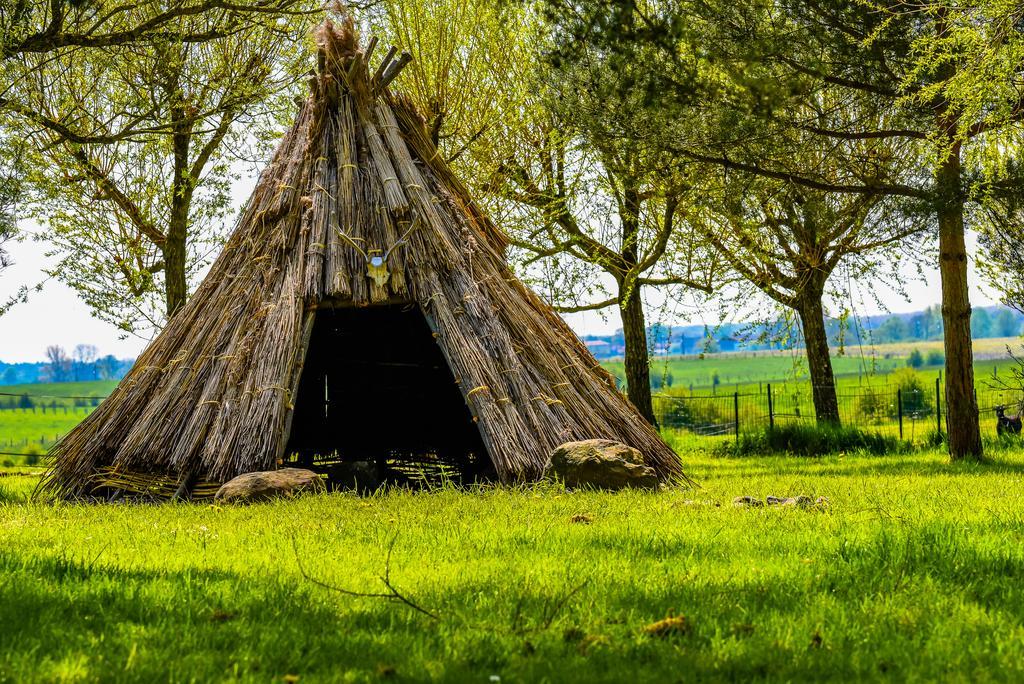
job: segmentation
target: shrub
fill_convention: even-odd
[[[659,422],[666,428],[684,428],[702,434],[710,434],[720,431],[723,425],[732,425],[734,420],[733,406],[731,402],[700,397],[692,398],[679,397],[665,400],[668,402],[661,414]]]
[[[861,391],[856,401],[856,405],[855,409],[858,416],[869,423],[881,423],[888,417],[890,410],[890,401],[888,396],[884,393],[878,391],[871,387],[865,387]]]
[[[910,354],[907,359],[906,364],[908,367],[916,369],[921,368],[924,364],[924,358],[920,350],[915,348]]]
[[[44,453],[41,447],[37,444],[29,444],[24,451],[25,457],[25,465],[30,466],[37,466],[41,461]]]
[[[2,462],[2,466],[5,468],[10,468],[14,467],[14,463],[10,458],[6,459]]]
[[[891,377],[892,382],[897,386],[902,397],[902,408],[904,417],[921,418],[934,414],[934,401],[932,395],[933,391],[916,371],[910,368],[904,368],[894,372]],[[890,414],[893,418],[898,415],[897,407],[893,404]]]
[[[939,366],[945,364],[945,356],[943,352],[938,350],[932,350],[927,355],[925,362],[927,366]]]
[[[759,432],[742,435],[737,443],[728,447],[734,453],[741,455],[764,455],[782,453],[804,456],[817,456],[826,454],[853,451],[861,451],[878,455],[907,452],[911,445],[896,438],[847,427],[833,427],[794,424],[779,426]]]

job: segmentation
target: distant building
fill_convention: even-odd
[[[720,352],[732,352],[737,350],[739,346],[739,341],[732,337],[722,337],[718,339],[718,347]]]

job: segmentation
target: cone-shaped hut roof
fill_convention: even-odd
[[[224,249],[189,302],[173,316],[109,397],[52,450],[53,465],[41,489],[64,498],[117,489],[168,496],[188,486],[196,496],[210,493],[214,486],[242,473],[275,468],[288,441],[295,395],[315,313],[322,304],[364,306],[394,302],[417,304],[428,320],[502,482],[537,478],[554,447],[569,440],[608,438],[636,447],[663,479],[683,477],[675,454],[616,389],[614,381],[567,326],[543,301],[514,277],[504,258],[506,239],[477,206],[430,141],[423,120],[410,104],[389,91],[388,85],[409,58],[389,53],[376,70],[368,64],[374,41],[362,50],[350,22],[337,26],[327,22],[318,31],[318,67],[294,125],[281,141]]]

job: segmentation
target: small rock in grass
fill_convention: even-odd
[[[697,500],[687,499],[681,502],[682,506],[692,507],[703,506],[716,507],[720,507],[721,505],[718,501],[710,500]]]
[[[685,635],[689,633],[690,629],[689,624],[684,616],[670,616],[644,627],[643,632],[646,635],[664,638],[675,635]]]
[[[760,507],[765,504],[761,500],[751,496],[740,496],[733,499],[734,506],[743,507]]]
[[[808,497],[801,494],[796,497],[785,497],[767,496],[766,501],[769,506],[806,507],[813,505],[813,501]]]

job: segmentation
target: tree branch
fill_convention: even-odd
[[[321,10],[295,10],[289,9],[299,4],[299,0],[260,0],[250,3],[239,3],[222,0],[207,0],[189,6],[178,3],[130,29],[102,34],[94,34],[100,25],[112,16],[112,12],[84,32],[64,32],[63,2],[51,0],[51,21],[45,29],[29,36],[17,44],[6,46],[0,54],[5,59],[17,54],[30,53],[45,53],[65,47],[113,47],[145,39],[170,39],[181,42],[202,42],[221,35],[223,31],[186,32],[163,30],[165,26],[181,18],[198,15],[214,10],[224,10],[244,15],[255,14],[279,14],[293,16],[312,14]]]
[[[551,306],[557,313],[577,313],[601,309],[618,304],[618,298],[611,298],[603,301],[585,305],[575,306]]]
[[[155,245],[161,246],[166,238],[164,234],[145,218],[138,206],[115,185],[93,162],[82,149],[74,149],[70,152],[87,173],[132,222],[138,230],[148,237]]]
[[[827,192],[851,194],[883,194],[925,199],[929,198],[929,193],[923,190],[902,184],[852,185],[822,181],[793,173],[768,169],[752,164],[735,161],[728,158],[707,155],[685,149],[678,151],[681,155],[694,160],[713,164],[770,178],[787,181],[810,188]]]

